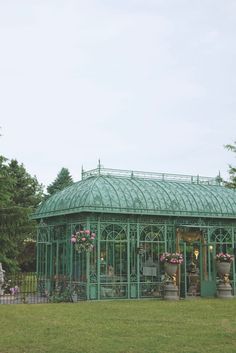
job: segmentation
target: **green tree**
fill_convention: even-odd
[[[50,184],[47,188],[48,195],[46,195],[46,198],[54,194],[59,191],[60,191],[69,186],[73,184],[73,180],[70,174],[68,169],[63,167],[57,175],[56,179]]]
[[[229,165],[229,182],[227,182],[225,183],[227,187],[232,188],[236,188],[236,167]],[[225,145],[225,148],[230,151],[234,153],[236,153],[236,142],[235,140],[233,144],[229,144]]]
[[[0,262],[2,262],[5,270],[10,271],[16,270],[19,266],[23,267],[24,260],[21,255],[25,245],[24,243],[24,239],[29,238],[35,238],[36,232],[36,227],[35,222],[30,220],[30,215],[34,209],[39,203],[41,201],[43,192],[42,185],[40,185],[35,177],[31,177],[22,164],[18,164],[17,160],[11,160],[9,163],[6,158],[0,155]],[[29,263],[29,259],[24,259],[28,261]]]
[[[39,184],[36,177],[32,177],[26,170],[23,164],[18,164],[17,160],[11,160],[8,166],[8,173],[10,178],[14,180],[14,193],[12,196],[13,203],[19,206],[26,207],[33,209],[38,205],[42,198],[43,188],[41,184]]]

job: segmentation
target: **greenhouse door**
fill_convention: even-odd
[[[182,297],[199,296],[205,297],[212,296],[216,295],[216,283],[215,268],[213,259],[214,249],[214,244],[206,244],[202,235],[200,231],[185,231],[183,232],[179,232],[177,236],[178,242],[178,250],[183,253],[184,257],[184,262],[181,266],[181,270],[179,274],[179,282],[180,294]]]
[[[215,296],[216,294],[216,275],[215,271],[214,258],[213,254],[216,253],[212,250],[214,250],[214,245],[210,244],[201,244],[200,249],[200,265],[201,263],[200,279],[201,295],[202,297]]]

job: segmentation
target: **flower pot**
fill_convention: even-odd
[[[179,265],[170,263],[165,263],[164,265],[164,269],[167,274],[167,275],[171,276],[175,275],[177,271],[177,266]]]
[[[225,274],[229,274],[230,272],[231,263],[229,262],[221,262],[217,261],[216,263],[216,267],[217,271],[220,276],[224,276]]]
[[[232,262],[222,262],[216,261],[216,268],[220,278],[220,281],[218,282],[217,289],[217,297],[220,298],[227,299],[231,299],[233,298],[232,293],[232,289],[229,278],[231,263]]]

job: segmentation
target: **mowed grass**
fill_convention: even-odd
[[[199,353],[203,352],[226,353],[236,353],[236,299],[231,300],[209,299],[200,299],[198,300],[183,300],[176,302],[169,302],[156,300],[89,302],[80,302],[76,304],[70,304],[0,305],[0,353],[157,353],[185,353]]]

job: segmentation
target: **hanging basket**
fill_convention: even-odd
[[[167,274],[167,275],[172,276],[174,276],[176,274],[178,265],[176,264],[168,263],[164,263],[164,269]]]

